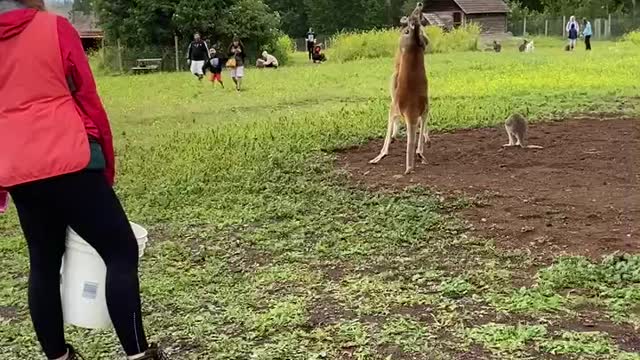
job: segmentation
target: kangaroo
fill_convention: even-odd
[[[522,148],[533,149],[543,149],[543,146],[533,145],[526,145],[526,139],[528,130],[528,126],[527,119],[523,115],[519,114],[513,114],[506,120],[505,124],[505,128],[509,138],[509,143],[502,146],[505,147],[514,147],[518,146]]]
[[[419,155],[423,163],[427,163],[424,154],[425,142],[429,147],[431,143],[427,127],[428,109],[428,83],[425,65],[425,53],[428,42],[428,38],[423,34],[422,27],[426,23],[423,14],[423,3],[418,3],[415,9],[409,17],[405,17],[400,21],[403,26],[395,61],[395,69],[391,79],[391,101],[389,113],[387,133],[382,150],[376,158],[370,161],[371,164],[377,164],[388,155],[391,142],[397,135],[399,118],[404,118],[407,128],[407,135],[406,174],[410,174],[415,169],[415,154]],[[419,136],[416,150],[416,135],[419,131]]]
[[[525,52],[526,49],[529,42],[529,41],[525,39],[524,41],[523,39],[523,43],[519,46],[519,52]]]

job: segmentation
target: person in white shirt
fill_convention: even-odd
[[[263,51],[262,55],[263,61],[263,67],[268,68],[278,68],[279,64],[277,58],[266,51]]]

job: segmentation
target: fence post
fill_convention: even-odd
[[[118,37],[117,41],[118,59],[118,64],[120,73],[124,73],[123,66],[122,49],[121,45],[121,41]]]
[[[567,37],[566,30],[566,16],[563,16],[562,27],[562,37],[565,38]]]
[[[174,35],[175,53],[175,60],[176,72],[179,72],[180,70],[179,48],[178,36],[176,35]]]
[[[548,19],[545,19],[545,37],[548,37],[548,26],[549,24]]]
[[[609,38],[613,35],[611,33],[612,23],[612,16],[610,13],[608,16],[607,37]]]
[[[527,18],[528,17],[524,16],[523,21],[523,37],[526,37],[527,33]]]
[[[103,65],[107,63],[105,61],[106,53],[105,44],[105,40],[104,35],[101,40],[101,47],[100,51],[102,63]]]

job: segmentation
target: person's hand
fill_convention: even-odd
[[[189,59],[187,59],[187,64],[190,65],[191,64],[191,60]]]

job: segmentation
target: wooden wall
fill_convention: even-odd
[[[507,32],[507,18],[506,14],[475,14],[471,15],[466,15],[466,22],[473,22],[479,24],[482,28],[482,33],[503,33]]]
[[[424,2],[424,12],[434,13],[443,12],[460,12],[462,11],[458,6],[453,0],[429,0]]]

